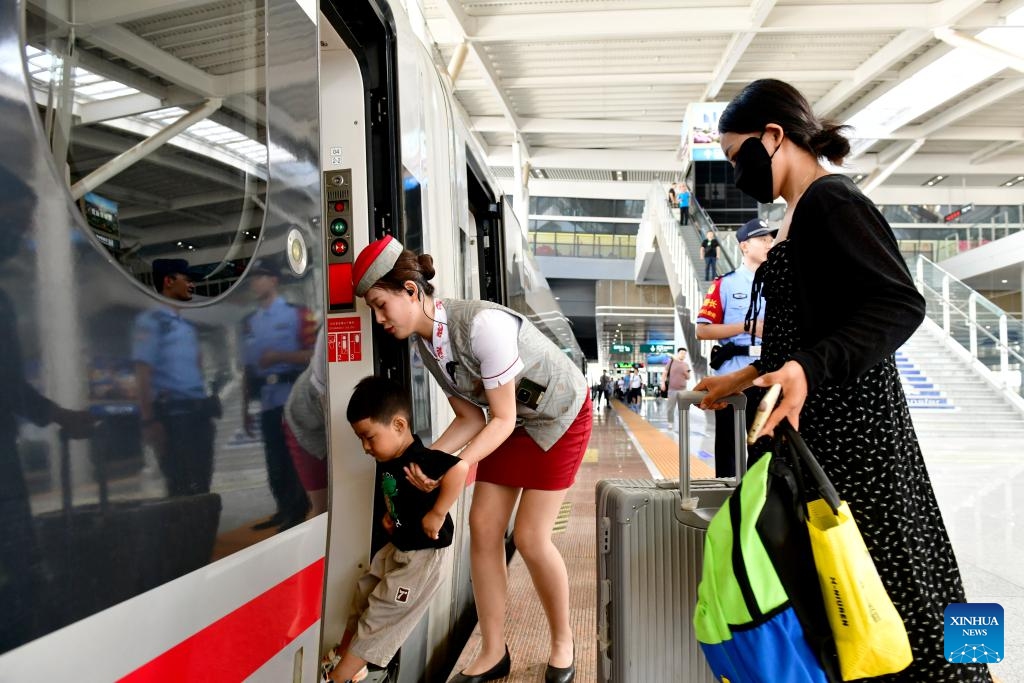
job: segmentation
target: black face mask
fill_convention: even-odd
[[[761,141],[763,134],[758,138],[747,138],[733,157],[735,183],[736,187],[756,200],[761,203],[771,203],[774,199],[772,167],[772,159],[778,147],[770,156]]]

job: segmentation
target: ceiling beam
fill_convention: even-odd
[[[871,200],[880,205],[903,204],[962,204],[973,203],[977,205],[1016,205],[1024,203],[1024,189],[1015,188],[987,188],[954,186],[944,187],[939,186],[931,187],[916,186],[912,187],[893,185],[882,185],[874,190],[871,195]]]
[[[751,30],[738,32],[733,34],[723,54],[715,68],[713,75],[706,87],[701,99],[703,101],[711,101],[716,97],[729,76],[756,35],[756,30],[761,27],[775,6],[777,0],[755,0],[750,9],[751,19]]]
[[[532,149],[531,165],[538,168],[580,168],[606,170],[635,170],[680,171],[680,165],[673,151],[618,150],[612,149],[582,149],[548,148],[541,147]],[[511,147],[490,148],[486,162],[492,166],[513,166]]]
[[[528,134],[544,134],[619,135],[653,136],[679,138],[681,125],[677,122],[667,122],[597,119],[564,119],[520,118],[520,132]],[[472,117],[470,121],[473,128],[478,132],[513,133],[505,117]]]
[[[926,139],[918,139],[906,146],[898,156],[890,162],[878,167],[869,174],[868,178],[862,182],[861,188],[865,195],[869,195],[889,177],[896,170],[911,158],[925,143]]]
[[[933,37],[932,30],[935,26],[953,25],[962,20],[983,5],[986,0],[947,0],[939,5],[931,25],[918,26],[908,25],[893,39],[856,68],[854,76],[839,83],[814,104],[814,110],[819,116],[826,117],[833,116],[838,108],[849,98],[867,85],[878,80],[880,75],[931,41]],[[915,71],[924,66],[934,55],[928,59],[916,61],[910,70]],[[882,93],[876,90],[876,97]]]
[[[753,32],[793,33],[858,32],[874,33],[912,29],[931,30],[936,27],[955,23],[962,28],[983,27],[996,24],[1000,14],[998,6],[979,7],[984,0],[944,0],[940,2],[885,3],[866,5],[852,4],[802,4],[775,6],[761,25],[755,25],[748,6],[714,7],[703,6],[595,11],[545,12],[498,15],[482,15],[474,17],[476,26],[460,33],[447,20],[428,20],[431,34],[439,44],[456,44],[467,38],[476,42],[542,42],[560,40],[582,41],[598,39],[642,38]],[[442,7],[453,0],[443,0]],[[979,9],[967,15],[974,6]]]
[[[971,156],[969,160],[971,164],[981,164],[991,160],[998,156],[1006,153],[1024,144],[1024,139],[1008,142],[1002,140],[989,144]]]
[[[1018,78],[998,82],[979,92],[973,94],[967,99],[935,116],[924,123],[915,127],[915,132],[921,136],[927,137],[961,119],[995,103],[1024,89],[1024,78]]]
[[[918,175],[930,177],[938,173],[945,175],[984,175],[1003,176],[1007,179],[1020,174],[1024,164],[1024,155],[1008,155],[979,164],[972,164],[967,155],[959,154],[919,153],[901,165],[900,174]],[[844,172],[869,174],[885,164],[880,163],[876,154],[866,154],[843,166]],[[1024,191],[1024,183],[1020,187]]]
[[[858,66],[850,77],[843,79],[828,92],[814,103],[813,108],[820,117],[831,117],[837,108],[853,95],[866,85],[877,80],[880,74],[887,71],[898,62],[924,45],[931,39],[930,31],[923,29],[910,29],[902,32]]]
[[[1002,63],[1008,68],[1024,72],[1024,56],[978,39],[944,26],[934,29],[935,37],[952,46],[969,50],[981,55],[985,55]]]
[[[544,88],[628,86],[670,85],[704,85],[714,77],[714,72],[707,71],[629,72],[618,73],[610,69],[598,74],[573,74],[530,76],[508,76],[501,79],[504,89],[531,89]],[[852,77],[857,72],[847,69],[817,70],[734,71],[722,82],[745,82],[770,77],[791,82],[831,82]],[[486,90],[489,86],[485,79],[460,79],[455,87],[460,91]],[[895,70],[879,72],[874,80],[895,80],[899,75]]]
[[[438,4],[445,15],[448,23],[456,28],[461,37],[458,43],[467,45],[468,52],[472,55],[484,74],[487,88],[497,100],[504,116],[511,126],[514,135],[520,143],[520,152],[524,162],[528,162],[530,158],[530,150],[521,133],[519,118],[508,96],[504,90],[501,80],[490,61],[479,45],[468,40],[468,34],[476,28],[477,20],[468,16],[463,9],[459,0],[441,0]]]
[[[1003,141],[1024,139],[1024,128],[1004,126],[1000,127],[966,126],[950,126],[935,132],[928,136],[930,140],[943,141],[955,140],[976,141]],[[889,134],[880,139],[916,139],[922,136],[919,131],[920,126],[905,126],[904,128]]]

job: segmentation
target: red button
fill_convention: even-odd
[[[346,207],[346,203],[343,201],[336,201],[333,206],[335,212],[341,212],[345,211]]]
[[[337,256],[343,256],[349,251],[349,246],[346,240],[342,239],[336,239],[331,244],[330,248],[333,254]]]

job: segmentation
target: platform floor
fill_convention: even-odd
[[[925,457],[964,578],[968,597],[973,602],[998,602],[1005,609],[1007,662],[991,666],[996,682],[1024,681],[1024,612],[1024,541],[1024,530],[1015,523],[1020,516],[1013,503],[1024,498],[1024,461],[1019,453],[987,452],[982,437],[976,449],[957,458],[945,453]],[[583,465],[563,507],[564,517],[556,529],[555,542],[566,560],[570,581],[571,618],[576,640],[578,683],[591,683],[597,680],[596,605],[596,538],[594,489],[598,480],[613,478],[678,478],[678,446],[673,425],[665,419],[663,400],[647,399],[638,414],[615,400],[610,408],[596,408],[592,438]],[[543,680],[549,643],[545,618],[522,559],[516,554],[509,566],[509,610],[506,616],[506,632],[513,665],[512,673],[501,681],[523,683]],[[706,422],[703,411],[690,409],[691,472],[697,477],[713,476],[713,423]],[[479,647],[479,630],[474,631],[453,672],[457,672],[472,661]]]

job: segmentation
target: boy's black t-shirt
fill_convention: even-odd
[[[415,463],[420,467],[424,474],[432,479],[440,479],[449,469],[461,460],[457,457],[447,453],[426,448],[418,437],[414,437],[414,441],[399,458],[378,464],[378,483],[385,498],[386,507],[396,525],[389,539],[398,548],[405,551],[429,548],[442,548],[452,544],[454,523],[448,513],[436,540],[427,536],[422,527],[422,519],[433,507],[440,494],[440,486],[429,493],[420,490],[407,481],[403,468]]]

